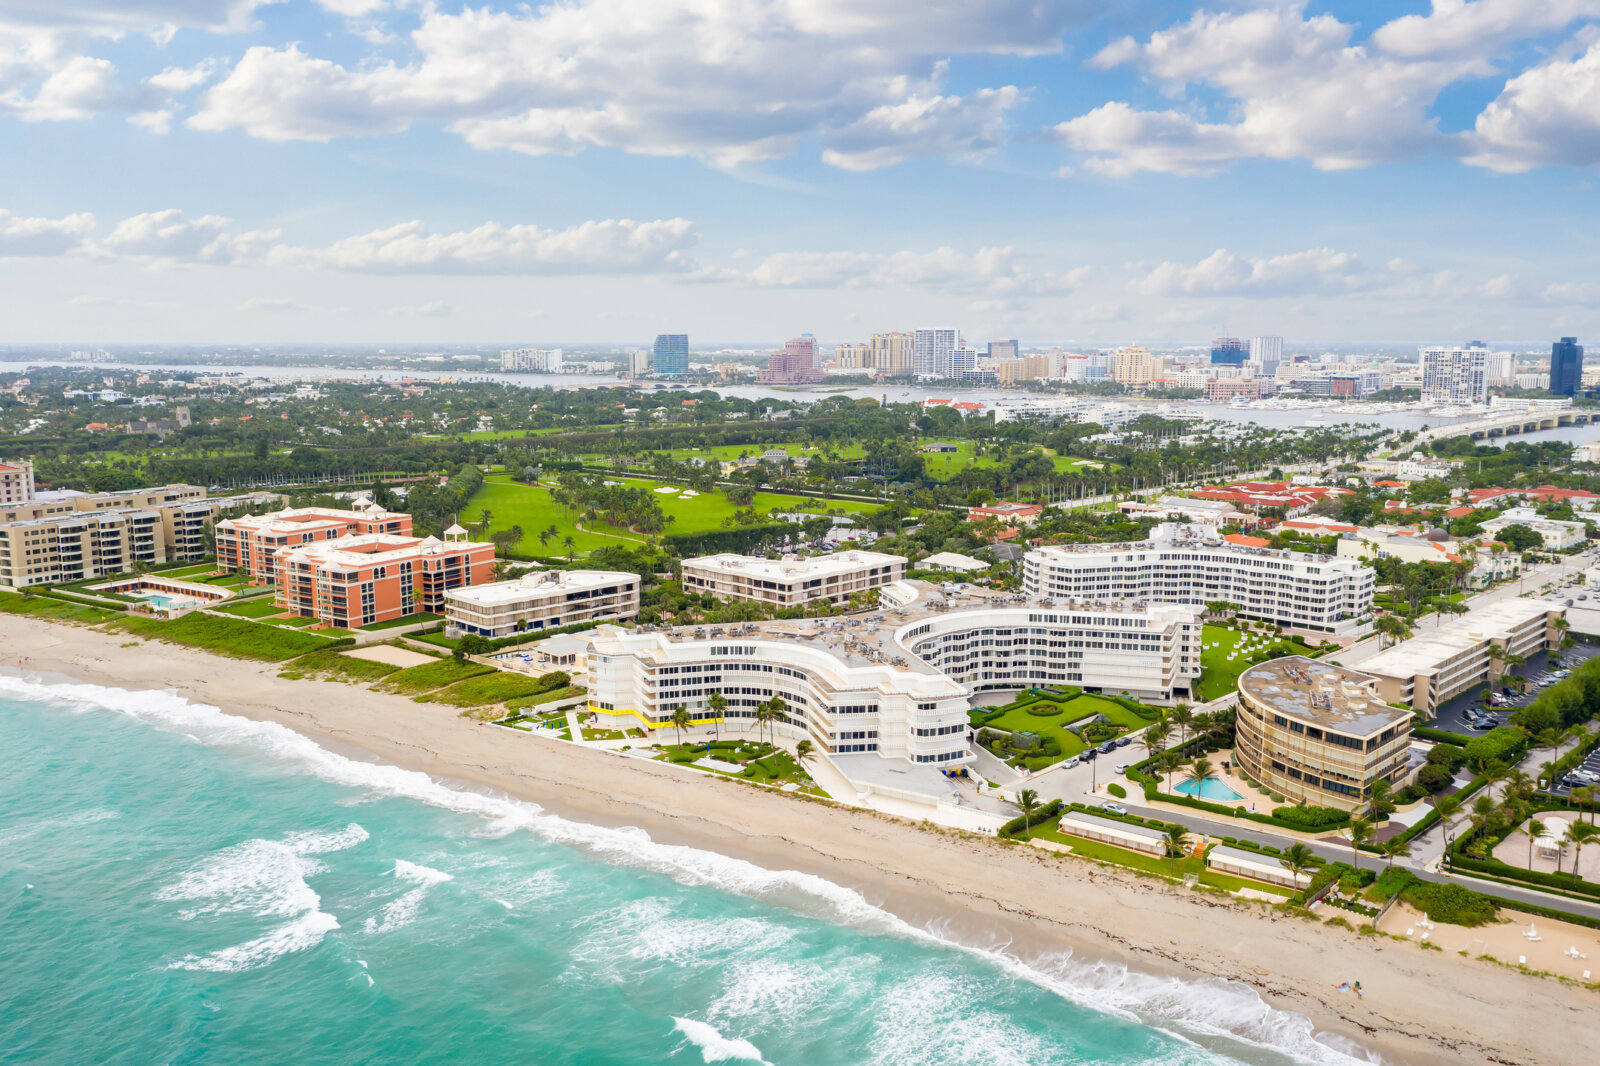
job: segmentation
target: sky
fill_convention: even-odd
[[[0,343],[646,343],[658,332],[689,332],[692,343],[773,342],[809,330],[826,344],[922,326],[959,327],[971,343],[1012,336],[1027,344],[1206,343],[1215,335],[1284,335],[1292,342],[1530,342],[1595,332],[1600,283],[1593,256],[1600,135],[1600,0],[1417,0],[1195,4],[1140,0],[561,0],[547,4],[426,0],[0,0]]]

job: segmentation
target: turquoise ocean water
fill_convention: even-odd
[[[256,723],[168,695],[0,677],[0,1061],[8,1063],[470,1063],[591,1064],[768,1062],[774,1064],[1172,1064],[1368,1062],[1360,1049],[1318,1041],[1303,1017],[1271,1010],[1244,986],[1146,976],[1061,955],[1038,958],[956,945],[896,920],[852,892],[805,874],[774,872],[705,851],[657,844],[641,831],[590,827],[505,798],[449,789],[420,774],[344,758],[276,725]]]

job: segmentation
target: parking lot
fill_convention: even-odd
[[[1558,795],[1566,795],[1572,787],[1595,787],[1600,786],[1600,749],[1596,749],[1575,770],[1582,774],[1594,775],[1591,780],[1578,779],[1570,784],[1565,781],[1557,783],[1550,791]]]
[[[1551,668],[1547,653],[1541,652],[1513,672],[1534,681],[1523,695],[1503,696],[1503,686],[1497,685],[1495,691],[1502,694],[1504,704],[1490,709],[1488,728],[1504,723],[1516,709],[1527,704],[1539,694],[1538,679],[1550,677]],[[1481,710],[1479,699],[1480,686],[1474,686],[1440,707],[1435,722],[1428,723],[1433,728],[1471,736],[1487,731],[1477,727],[1469,720],[1467,712]],[[1571,648],[1559,652],[1557,657],[1564,668],[1570,669],[1600,654],[1600,645],[1580,641]]]

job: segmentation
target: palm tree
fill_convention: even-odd
[[[570,535],[564,537],[563,546],[566,550],[566,559],[570,562],[575,558],[575,539]]]
[[[1388,865],[1391,869],[1397,857],[1409,857],[1412,852],[1411,844],[1404,840],[1402,836],[1397,836],[1380,844],[1378,850],[1388,861]]]
[[[1381,778],[1373,782],[1369,791],[1368,809],[1371,817],[1378,825],[1382,825],[1395,808],[1393,788],[1389,780]]]
[[[1018,793],[1016,805],[1023,811],[1025,834],[1031,838],[1031,814],[1041,806],[1037,792],[1032,789],[1023,789]]]
[[[1537,746],[1550,749],[1551,755],[1551,762],[1555,760],[1556,752],[1563,738],[1562,732],[1554,728],[1548,728],[1538,733],[1533,739]],[[1553,779],[1549,784],[1554,784]]]
[[[1351,819],[1348,828],[1348,832],[1352,849],[1352,858],[1354,867],[1359,871],[1359,848],[1372,838],[1374,830],[1373,823],[1368,819],[1356,817]]]
[[[804,762],[813,752],[813,743],[808,739],[801,739],[796,746],[796,755],[798,761]]]
[[[1436,796],[1433,802],[1434,807],[1440,817],[1440,821],[1445,844],[1445,855],[1449,857],[1452,825],[1451,820],[1461,810],[1462,802],[1457,794]]]
[[[1171,723],[1179,729],[1179,742],[1178,746],[1182,746],[1188,730],[1194,719],[1194,714],[1188,703],[1179,703],[1170,710],[1167,716]]]
[[[1160,769],[1166,780],[1166,792],[1171,793],[1172,789],[1171,780],[1171,775],[1182,763],[1181,758],[1174,752],[1168,752],[1161,756]]]
[[[676,729],[680,747],[682,744],[682,730],[691,724],[691,715],[685,705],[679,704],[671,715],[671,722]]]
[[[1189,766],[1190,778],[1194,780],[1196,784],[1195,794],[1198,798],[1202,794],[1204,781],[1212,774],[1214,767],[1208,759],[1201,757],[1193,761]]]
[[[1170,822],[1165,829],[1165,837],[1164,846],[1165,856],[1170,860],[1182,858],[1187,854],[1188,834],[1184,826]]]
[[[1315,856],[1309,846],[1303,843],[1297,842],[1284,850],[1280,859],[1280,864],[1291,873],[1297,888],[1299,884],[1299,878],[1312,866]]]
[[[1528,853],[1527,868],[1532,871],[1532,852],[1536,839],[1543,835],[1545,831],[1545,823],[1535,819],[1530,819],[1527,826],[1528,844]]]
[[[1572,872],[1575,881],[1581,880],[1580,866],[1582,845],[1600,835],[1600,828],[1580,821],[1568,828],[1568,837],[1574,846],[1574,864]]]
[[[712,717],[720,721],[725,717],[725,712],[728,705],[726,698],[718,691],[713,691],[707,699],[707,707]]]

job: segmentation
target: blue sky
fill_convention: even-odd
[[[1314,341],[1525,341],[1589,331],[1600,286],[1592,265],[1594,163],[1600,159],[1600,0],[1408,0],[1398,3],[1097,4],[1068,0],[574,0],[546,6],[421,0],[0,0],[0,341],[637,342],[669,329],[703,340],[769,341],[810,329],[828,342],[921,325],[959,325],[971,340],[1013,335],[1028,343],[1202,342],[1223,331]]]

